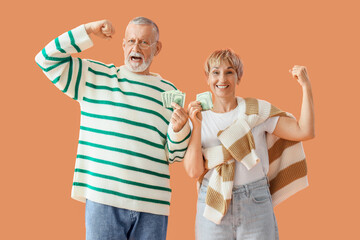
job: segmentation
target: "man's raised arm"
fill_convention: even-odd
[[[106,39],[111,38],[115,31],[110,21],[106,20],[99,21],[88,23],[84,25],[81,25],[61,35],[50,42],[36,55],[35,60],[38,65],[49,79],[63,92],[75,100],[81,100],[83,90],[85,85],[84,76],[84,62],[79,58],[73,58],[70,54],[78,53],[93,46],[93,43],[90,37],[92,34]]]

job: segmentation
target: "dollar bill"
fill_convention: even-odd
[[[185,94],[178,90],[170,90],[172,91],[168,91],[161,93],[162,102],[164,107],[167,108],[171,108],[173,107],[171,105],[173,101],[182,107],[184,107],[185,101]]]
[[[213,108],[212,96],[211,92],[207,91],[208,92],[201,93],[196,95],[196,101],[198,101],[202,104],[201,105],[203,111],[209,110]]]
[[[171,103],[174,102],[178,104],[179,106],[184,107],[185,101],[185,93],[183,93],[179,91],[175,92],[172,94]]]
[[[166,92],[162,92],[161,95],[162,102],[164,107],[168,107],[166,105]]]

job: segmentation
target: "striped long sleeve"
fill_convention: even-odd
[[[82,25],[60,36],[48,44],[35,58],[37,63],[46,75],[60,90],[80,103],[81,117],[78,147],[71,196],[75,199],[83,202],[87,199],[100,203],[126,209],[163,215],[168,215],[171,195],[169,168],[169,162],[181,160],[185,153],[189,138],[190,130],[187,125],[178,133],[168,131],[172,110],[162,107],[161,92],[177,89],[172,83],[163,79],[158,74],[142,75],[131,72],[125,66],[117,67],[112,64],[107,64],[87,59],[73,58],[71,54],[82,51],[94,45]]]
[[[191,133],[189,122],[187,121],[183,128],[178,132],[176,133],[173,131],[171,123],[169,125],[167,137],[167,148],[169,157],[168,158],[170,163],[182,161],[185,155],[188,146]]]
[[[84,61],[79,58],[73,58],[71,54],[80,52],[94,45],[93,44],[85,29],[84,24],[83,26],[78,27],[63,34],[52,41],[47,45],[36,55],[35,60],[38,65],[49,79],[63,92],[73,99],[77,100],[81,99],[85,84],[82,80],[82,76],[84,69]],[[76,36],[76,42],[74,36]]]

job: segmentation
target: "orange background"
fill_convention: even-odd
[[[186,102],[194,100],[196,93],[208,90],[203,72],[203,62],[213,50],[230,47],[240,55],[244,62],[244,76],[237,90],[238,95],[245,97],[250,96],[268,100],[277,106],[299,117],[301,100],[301,88],[287,71],[295,64],[306,65],[312,82],[316,115],[316,139],[304,143],[308,162],[310,187],[294,196],[275,208],[281,239],[352,239],[359,238],[359,154],[359,66],[359,5],[356,0],[326,1],[303,0],[299,1],[229,1],[225,0],[211,1],[184,0],[180,1],[103,1],[64,0],[60,1],[7,1],[2,3],[1,24],[1,180],[1,224],[0,239],[85,239],[84,213],[85,205],[70,198],[70,194],[78,139],[80,116],[79,105],[55,88],[35,64],[34,57],[47,43],[59,35],[81,24],[106,18],[112,21],[117,32],[111,41],[96,39],[94,47],[79,55],[83,58],[91,58],[107,63],[123,64],[123,54],[121,44],[125,28],[129,20],[137,16],[145,16],[154,20],[160,28],[160,39],[163,43],[162,52],[155,59],[150,71],[160,73],[162,77],[171,81],[186,94]],[[168,232],[168,240],[194,239],[194,222],[196,202],[195,181],[187,176],[181,162],[171,166],[172,201]]]

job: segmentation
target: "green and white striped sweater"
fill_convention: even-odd
[[[174,85],[162,79],[158,74],[144,75],[133,73],[124,66],[118,68],[113,65],[107,65],[96,61],[73,58],[70,54],[80,52],[94,45],[82,25],[81,25],[50,42],[42,51],[37,54],[35,60],[48,78],[63,92],[80,103],[81,109],[81,122],[78,149],[72,191],[72,198],[83,202],[87,199],[100,203],[126,209],[163,215],[168,215],[171,195],[169,169],[169,162],[181,161],[187,148],[191,129],[187,123],[179,133],[174,133],[169,123],[172,111],[163,107],[161,100],[161,92],[176,89]]]

